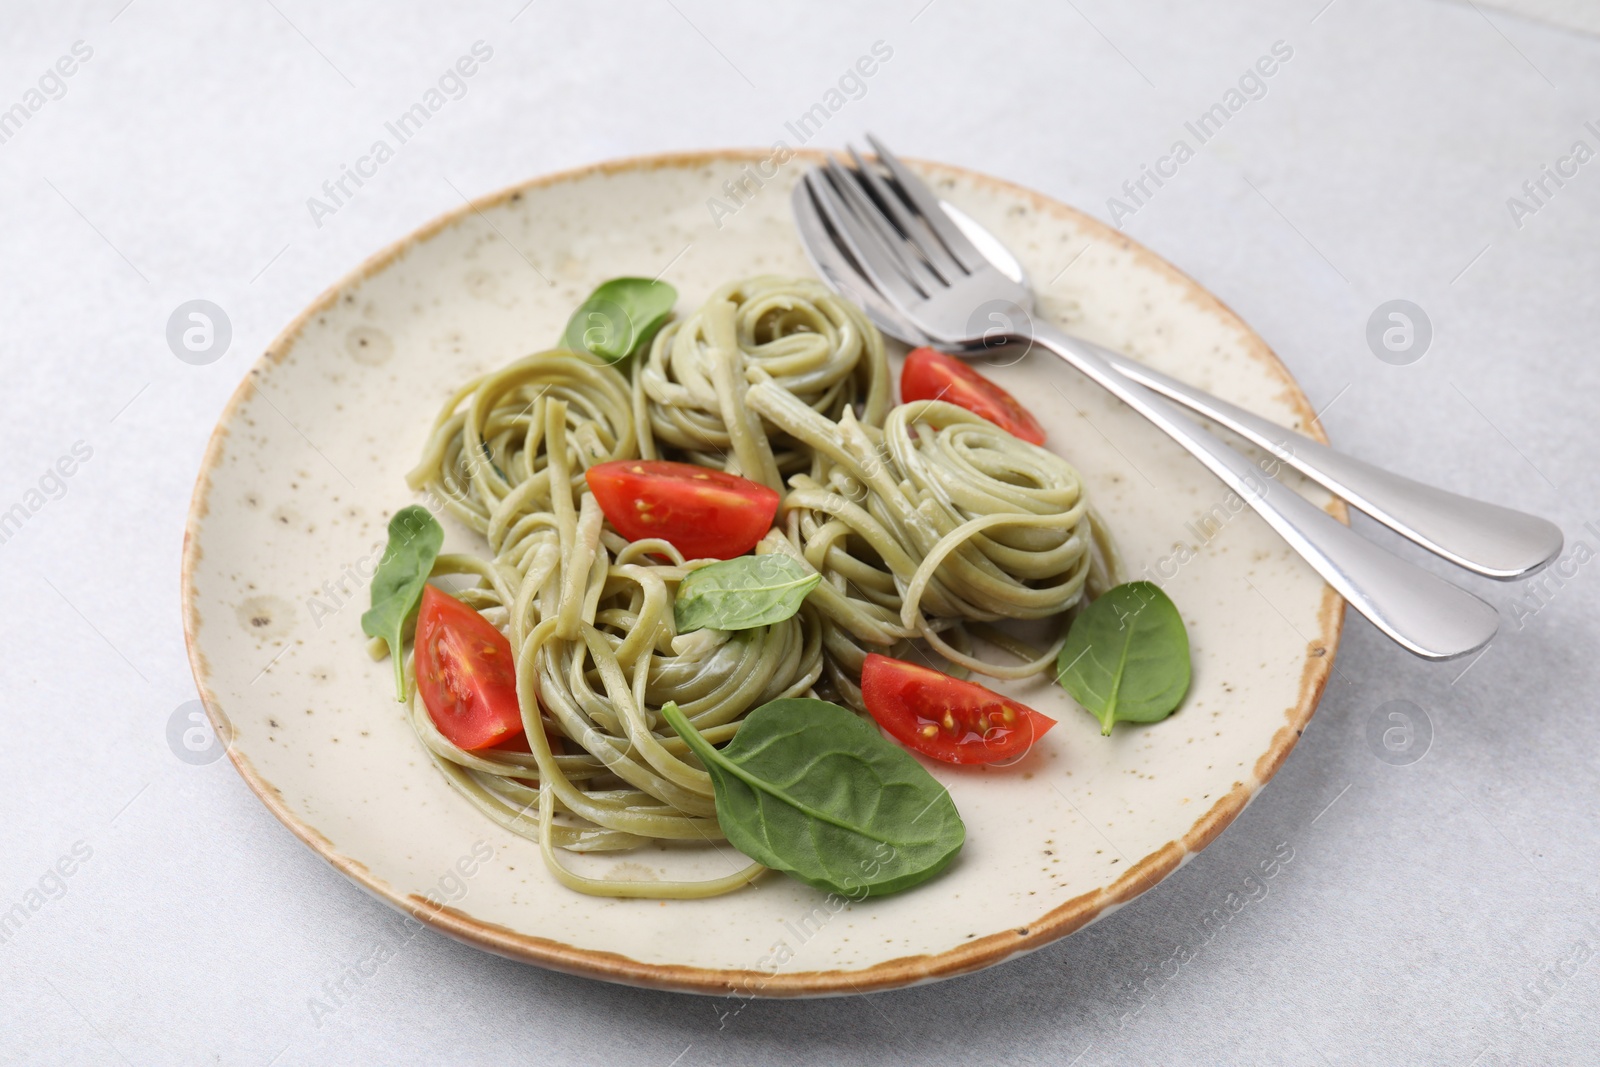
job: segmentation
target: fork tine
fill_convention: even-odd
[[[866,279],[829,232],[807,185],[800,181],[791,194],[791,204],[804,249],[817,271],[834,290],[862,307],[872,322],[887,335],[915,347],[928,344],[927,339],[918,328],[909,323]]]
[[[846,149],[855,164],[854,175],[866,186],[881,209],[886,210],[903,236],[947,285],[965,276],[966,272],[950,254],[938,238],[917,221],[907,209],[904,200],[890,188],[873,166],[869,166],[852,145],[847,145]]]
[[[824,163],[833,184],[853,211],[857,220],[877,237],[893,262],[907,279],[925,294],[930,295],[941,290],[946,284],[904,239],[893,224],[836,158],[831,157]]]
[[[932,191],[871,133],[865,136],[877,156],[884,162],[909,205],[917,212],[921,219],[940,239],[953,257],[968,271],[975,272],[988,265],[986,260],[945,215]]]
[[[803,179],[837,240],[843,244],[866,279],[892,302],[901,305],[914,305],[923,301],[926,296],[912,286],[889,257],[878,238],[856,220],[849,206],[832,187],[825,171],[815,168],[806,173]]]

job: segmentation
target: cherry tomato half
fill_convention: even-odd
[[[770,530],[781,497],[774,490],[736,475],[684,463],[663,461],[619,460],[593,466],[585,473],[588,484],[607,519],[619,533],[631,540],[663,538],[690,559],[730,559],[747,553]]]
[[[511,747],[524,733],[516,688],[515,666],[509,641],[477,611],[434,586],[425,585],[420,606],[415,639],[415,669],[418,691],[436,728],[456,746],[469,752],[493,747]]]
[[[984,377],[960,359],[923,347],[909,352],[903,367],[900,384],[902,401],[942,400],[963,408],[999,426],[1021,440],[1041,446],[1046,439],[1045,432],[1034,416],[1007,392]]]
[[[875,720],[892,736],[912,750],[934,759],[956,764],[982,764],[1021,758],[1057,721],[979,685],[945,675],[937,671],[874,653],[867,655],[861,680],[864,703]]]

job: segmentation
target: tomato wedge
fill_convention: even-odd
[[[1020,759],[1057,721],[979,685],[948,676],[937,671],[874,653],[867,655],[861,681],[864,702],[871,715],[893,737],[916,752],[941,761],[956,764],[983,764]]]
[[[1038,445],[1045,443],[1045,431],[1032,414],[1007,392],[984,377],[962,360],[923,346],[908,353],[902,372],[900,386],[903,403],[921,400],[942,400],[963,408],[1001,427],[1019,439]]]
[[[446,738],[462,750],[473,751],[494,747],[509,747],[524,734],[516,688],[515,666],[509,640],[475,610],[431,584],[424,587],[415,636],[415,671],[418,691],[433,723]]]
[[[613,528],[632,541],[656,537],[668,541],[688,559],[730,559],[747,553],[770,530],[781,497],[773,489],[738,476],[686,463],[620,459],[589,468],[585,475],[590,489]]]

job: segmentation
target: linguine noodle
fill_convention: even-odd
[[[436,494],[450,514],[485,538],[487,556],[440,555],[432,574],[469,577],[459,597],[508,634],[529,751],[461,751],[437,730],[413,689],[408,716],[421,742],[456,790],[507,830],[537,841],[554,876],[576,891],[610,896],[699,897],[731,891],[762,873],[758,864],[703,883],[586,877],[561,862],[560,853],[622,851],[653,840],[722,844],[709,776],[660,714],[673,701],[709,742],[720,744],[734,737],[746,712],[772,700],[824,691],[860,708],[859,671],[867,651],[893,652],[919,640],[959,668],[1004,678],[1026,677],[1046,669],[1060,646],[1036,650],[989,625],[1004,620],[1058,619],[1114,579],[1115,551],[1087,504],[1077,472],[1062,459],[952,405],[933,400],[894,407],[882,338],[860,313],[814,281],[761,277],[722,287],[695,313],[662,329],[627,377],[591,355],[559,350],[537,353],[467,383],[447,399],[408,483]],[[730,471],[785,492],[777,524],[755,551],[786,553],[824,576],[795,617],[751,630],[675,632],[673,606],[677,584],[697,566],[664,540],[628,541],[609,527],[583,476],[593,464],[631,458],[680,460]],[[973,635],[1020,661],[999,665],[974,654]]]

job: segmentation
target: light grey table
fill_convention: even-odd
[[[600,7],[518,0],[462,4],[135,0],[20,5],[0,15],[0,229],[1,508],[0,685],[6,704],[0,771],[0,1061],[265,1064],[521,1062],[695,1067],[702,1064],[1593,1063],[1600,1007],[1598,623],[1600,586],[1595,337],[1600,307],[1600,40],[1502,12],[1437,0],[1017,4],[908,0],[878,6],[654,0]],[[690,147],[770,144],[878,40],[894,55],[816,140],[836,144],[872,127],[904,152],[990,170],[1117,221],[1235,307],[1295,370],[1339,445],[1413,475],[1555,517],[1574,555],[1538,588],[1475,583],[1506,615],[1502,634],[1478,660],[1433,666],[1409,658],[1352,617],[1323,706],[1272,787],[1209,850],[1148,895],[1074,938],[976,977],[868,998],[752,1005],[725,1021],[718,1001],[613,987],[502,961],[424,931],[324,1017],[310,1003],[393,930],[394,915],[323,865],[265,811],[224,761],[193,766],[167,740],[173,712],[195,697],[180,634],[177,574],[185,507],[202,446],[227,395],[277,329],[362,257],[474,194],[601,157]],[[467,89],[337,211],[315,219],[306,202],[476,40],[494,51]],[[224,357],[204,367],[179,361],[165,339],[169,314],[197,297],[223,308],[233,331]],[[1204,145],[1186,128],[1279,41],[1291,55]],[[1432,330],[1399,353],[1368,345],[1369,320],[1390,300],[1412,301]],[[1182,138],[1195,154],[1137,203],[1123,190]],[[1260,858],[1286,847],[1294,857],[1269,884],[1246,880]]]

